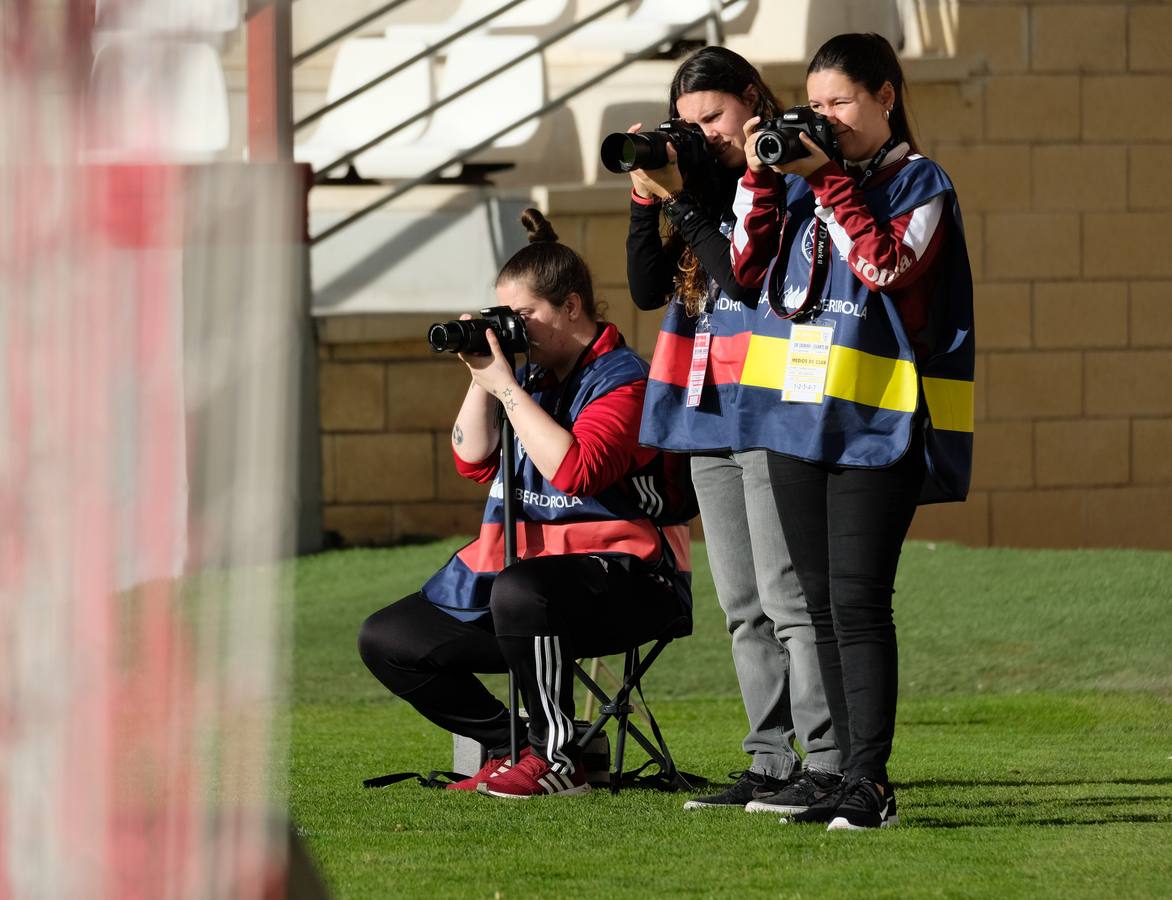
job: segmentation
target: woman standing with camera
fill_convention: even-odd
[[[663,522],[678,487],[659,452],[637,445],[637,428],[648,368],[613,326],[598,319],[589,270],[577,253],[560,243],[544,216],[531,208],[522,217],[532,241],[504,264],[495,288],[504,313],[523,319],[533,372],[520,380],[491,328],[485,331],[489,354],[461,354],[472,378],[451,434],[456,468],[465,477],[492,485],[479,538],[460,550],[416,593],[368,617],[359,636],[360,656],[377,679],[438,726],[482,743],[490,757],[478,774],[448,787],[508,798],[580,794],[589,790],[575,744],[572,660],[620,652],[670,631],[677,636],[691,632],[688,526]],[[509,762],[509,711],[473,674],[510,670],[514,672],[530,716],[528,739],[515,766]],[[504,571],[503,481],[500,469],[501,413],[511,421],[518,446],[514,496],[519,561]]]
[[[670,89],[669,116],[696,125],[708,147],[708,154],[670,149],[668,166],[632,172],[631,220],[627,248],[629,286],[636,306],[646,310],[667,306],[653,360],[639,441],[671,451],[691,453],[692,476],[705,526],[707,550],[718,595],[732,640],[732,655],[749,724],[742,748],[752,756],[750,767],[726,791],[688,801],[686,809],[718,807],[793,813],[802,811],[840,782],[838,753],[820,675],[810,618],[783,539],[776,503],[773,453],[742,445],[738,439],[737,382],[759,289],[740,287],[732,276],[729,237],[734,228],[733,197],[746,162],[743,124],[753,116],[778,114],[778,103],[752,64],[722,47],[706,47],[687,59],[676,72]],[[660,235],[661,212],[672,226],[671,238],[665,246]],[[795,737],[807,755],[804,768],[794,746]]]
[[[945,172],[917,152],[906,114],[903,72],[888,41],[875,34],[843,34],[823,44],[807,68],[810,109],[826,119],[843,160],[835,161],[807,133],[799,136],[807,155],[770,169],[757,156],[751,119],[745,126],[749,172],[742,181],[741,227],[733,247],[736,279],[747,288],[766,285],[768,300],[755,320],[741,381],[739,413],[755,424],[750,441],[776,450],[781,524],[813,618],[823,678],[844,759],[843,789],[790,820],[828,823],[833,830],[883,827],[897,823],[896,803],[887,770],[894,730],[898,681],[892,598],[900,550],[918,502],[964,499],[968,488],[972,440],[973,337],[971,277],[956,194]]]

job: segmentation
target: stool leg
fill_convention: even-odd
[[[510,668],[508,675],[509,713],[510,727],[510,762],[514,765],[519,761],[519,690],[514,673]]]
[[[611,787],[612,794],[618,794],[621,786],[623,770],[625,746],[627,736],[630,705],[626,697],[622,697],[618,708],[615,767]],[[633,648],[627,651],[624,664],[624,674],[623,683],[628,684],[637,663],[637,648]]]
[[[592,720],[595,703],[595,697],[591,692],[587,691],[583,712],[583,718],[588,721]],[[601,662],[600,657],[593,657],[591,663],[589,673],[592,680],[597,681],[599,674],[599,669]]]

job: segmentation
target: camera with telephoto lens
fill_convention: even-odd
[[[491,328],[497,338],[503,353],[510,354],[527,351],[528,343],[524,320],[507,306],[496,306],[480,310],[483,318],[459,320],[432,324],[428,331],[427,340],[433,351],[485,356],[491,354],[485,333]]]
[[[756,153],[761,162],[770,166],[782,165],[809,156],[809,152],[798,136],[805,132],[821,147],[832,160],[841,162],[841,152],[831,125],[827,119],[807,106],[796,106],[784,111],[779,117],[762,121],[756,131]]]
[[[667,144],[675,146],[680,170],[685,176],[715,162],[708,149],[708,143],[700,127],[680,119],[671,119],[661,123],[654,131],[631,133],[616,132],[608,135],[601,144],[601,162],[612,173],[626,173],[636,169],[658,169],[668,165]]]

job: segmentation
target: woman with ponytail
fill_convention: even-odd
[[[838,161],[803,134],[807,155],[773,169],[759,161],[751,135],[756,121],[745,122],[749,173],[742,180],[739,233],[734,245],[734,272],[743,287],[764,289],[742,375],[737,408],[744,421],[755,423],[741,439],[775,451],[782,527],[813,619],[821,668],[846,775],[842,789],[789,821],[828,823],[831,829],[872,829],[897,823],[895,796],[887,771],[895,723],[898,677],[892,598],[900,550],[918,503],[965,499],[972,451],[974,357],[971,278],[956,191],[941,167],[918,153],[908,120],[902,68],[890,43],[876,34],[842,34],[823,44],[808,67],[806,86],[812,111],[826,117],[841,153]]]
[[[736,225],[732,202],[746,165],[744,123],[753,117],[778,115],[780,106],[758,71],[738,54],[721,47],[703,47],[678,68],[670,87],[669,114],[701,128],[714,164],[681,173],[674,151],[666,168],[632,171],[631,221],[627,244],[629,285],[634,301],[641,309],[666,308],[651,367],[639,441],[670,451],[691,454],[691,473],[704,524],[706,547],[717,593],[732,641],[732,655],[749,727],[741,745],[750,762],[726,790],[687,801],[685,809],[731,809],[791,814],[803,811],[840,782],[838,750],[822,685],[811,622],[784,540],[778,514],[772,453],[738,442],[737,384],[760,289],[738,285],[731,271],[730,241]],[[669,236],[666,244],[660,237],[661,216],[667,221]]]
[[[590,790],[575,744],[572,664],[577,657],[611,655],[672,630],[677,635],[691,631],[687,525],[667,520],[663,512],[677,488],[665,470],[662,454],[636,443],[648,368],[613,325],[600,320],[587,267],[577,253],[561,243],[543,214],[530,208],[521,216],[531,240],[504,265],[495,283],[498,302],[524,320],[529,346],[527,365],[516,371],[491,330],[486,333],[489,355],[460,355],[472,378],[452,431],[452,451],[460,475],[492,486],[479,537],[459,551],[418,592],[368,617],[361,630],[358,649],[375,678],[441,728],[476,740],[486,748],[488,760],[478,773],[448,787],[507,798],[579,794]],[[509,712],[473,673],[514,672],[530,716],[528,735],[516,765],[509,764]],[[510,420],[518,446],[513,501],[520,561],[502,571],[504,516],[500,416]]]

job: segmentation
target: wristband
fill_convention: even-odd
[[[638,194],[634,187],[632,187],[631,196],[631,201],[641,206],[651,206],[660,205],[661,201],[658,197],[645,198],[639,195]]]

